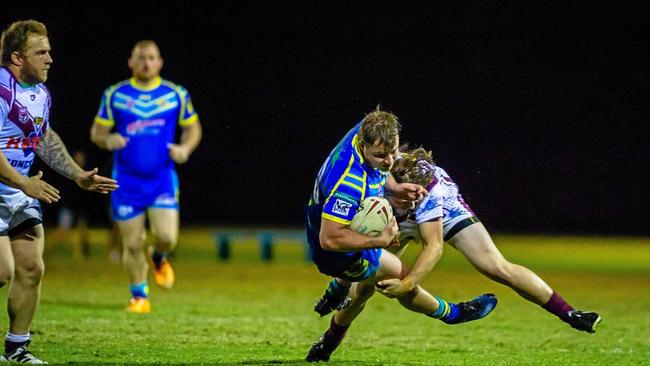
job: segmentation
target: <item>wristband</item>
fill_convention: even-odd
[[[409,277],[404,277],[406,278],[401,279],[402,284],[409,290],[407,291],[412,291],[416,286]]]

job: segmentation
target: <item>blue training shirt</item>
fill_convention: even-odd
[[[341,255],[349,257],[355,256],[357,252],[341,253],[327,252],[321,248],[317,238],[320,231],[321,218],[348,225],[356,213],[363,199],[370,196],[383,196],[387,173],[373,168],[365,163],[359,146],[358,135],[360,128],[360,122],[347,133],[332,151],[320,169],[316,179],[313,193],[307,207],[306,218],[306,225],[310,238],[309,242],[315,262],[326,257],[332,260]]]
[[[140,85],[132,78],[116,84],[106,89],[102,97],[98,113],[95,118],[95,122],[104,126],[115,127],[115,131],[129,139],[125,148],[115,151],[114,158],[116,172],[145,177],[150,176],[156,176],[166,169],[174,168],[174,164],[169,155],[168,144],[174,142],[176,124],[183,126],[198,122],[198,116],[193,107],[190,96],[187,90],[181,86],[158,77],[152,85],[147,87]]]

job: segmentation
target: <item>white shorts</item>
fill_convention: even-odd
[[[479,221],[472,213],[468,212],[467,213],[460,215],[448,220],[443,220],[443,237],[446,242],[450,239],[459,231],[470,225]],[[400,233],[399,238],[400,242],[404,244],[412,240],[419,244],[420,244],[422,239],[420,235],[419,226],[416,222],[409,220],[399,223]]]
[[[23,225],[29,225],[23,229],[35,226],[42,223],[42,213],[39,201],[26,195],[22,191],[9,195],[0,195],[0,236],[7,236],[13,234],[16,229],[20,229]]]

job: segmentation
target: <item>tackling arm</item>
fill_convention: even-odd
[[[385,189],[386,187],[386,196],[394,196],[401,200],[405,200],[411,202],[417,202],[421,201],[424,197],[428,195],[428,191],[423,187],[417,184],[411,183],[398,183],[393,176],[389,174],[386,180]]]
[[[417,258],[413,267],[403,279],[391,279],[380,281],[377,285],[378,291],[388,297],[400,297],[412,291],[437,264],[442,255],[443,249],[443,229],[442,220],[439,219],[434,221],[430,221],[419,224],[419,229],[422,240],[423,248]]]
[[[321,219],[321,227],[319,237],[322,248],[329,251],[342,252],[358,251],[366,249],[377,248],[384,248],[390,245],[399,232],[397,223],[394,218],[386,227],[380,236],[376,237],[372,237],[364,235],[350,229],[346,225],[322,218]]]
[[[409,273],[403,280],[405,283],[411,281],[414,286],[419,284],[424,278],[435,266],[441,258],[443,251],[443,231],[442,218],[434,221],[430,221],[419,224],[419,229],[422,240],[423,248]]]

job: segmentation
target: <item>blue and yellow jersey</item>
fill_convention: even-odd
[[[193,107],[189,93],[185,88],[163,79],[159,78],[150,86],[146,87],[141,86],[132,78],[109,87],[103,94],[98,112],[95,118],[95,122],[105,126],[114,127],[114,131],[129,139],[126,147],[114,153],[115,169],[121,173],[143,176],[155,176],[167,168],[173,168],[173,161],[169,158],[168,144],[174,143],[176,124],[183,126],[198,122],[198,116]]]
[[[349,131],[332,151],[327,159],[320,169],[317,177],[312,195],[307,208],[307,229],[317,234],[320,230],[320,223],[322,218],[346,225],[350,223],[357,211],[362,201],[369,196],[383,196],[384,188],[388,174],[372,167],[365,163],[359,146],[358,135],[360,123]]]

